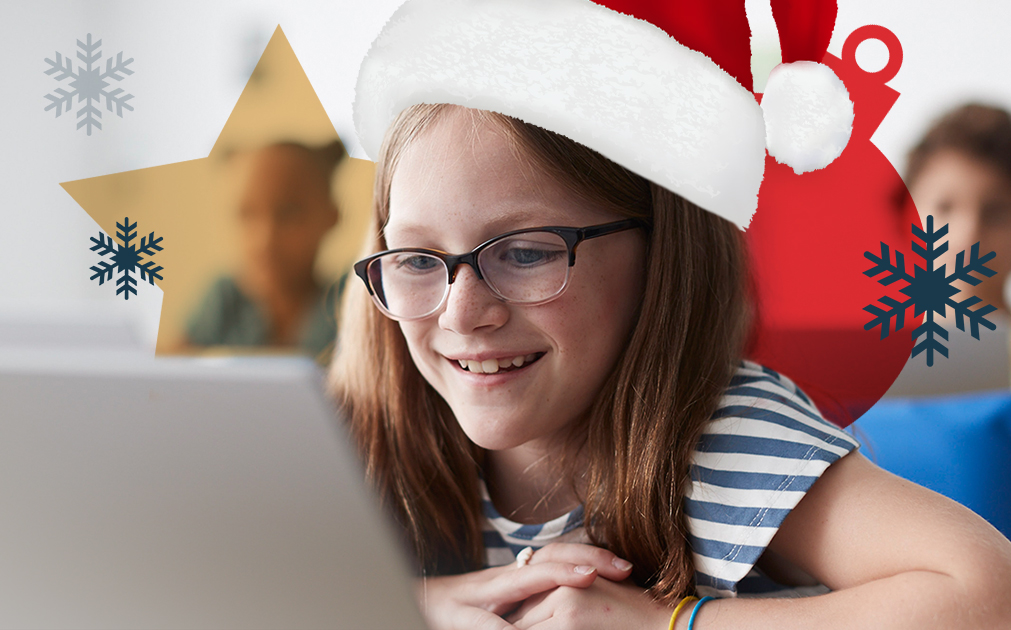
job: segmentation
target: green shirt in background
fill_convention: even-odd
[[[268,319],[261,309],[244,294],[231,276],[222,276],[214,282],[188,321],[186,331],[189,343],[199,346],[221,346],[270,347],[270,327]],[[333,347],[336,337],[335,307],[343,290],[347,276],[343,275],[335,285],[321,292],[305,317],[299,329],[297,347],[302,351],[316,358]]]

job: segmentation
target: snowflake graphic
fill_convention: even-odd
[[[877,280],[883,286],[902,280],[908,284],[899,291],[910,298],[903,302],[885,295],[878,300],[885,308],[871,304],[863,308],[875,317],[864,326],[867,331],[880,325],[882,340],[891,333],[891,322],[894,317],[896,331],[903,328],[906,309],[914,305],[914,317],[926,312],[926,320],[913,331],[914,346],[912,358],[926,351],[927,366],[933,366],[934,351],[948,358],[948,350],[937,337],[947,341],[949,333],[934,320],[934,314],[946,317],[946,306],[954,308],[957,329],[965,332],[965,319],[969,320],[971,335],[978,340],[980,324],[993,331],[997,326],[985,318],[997,308],[986,303],[975,310],[970,309],[982,301],[979,297],[973,296],[961,301],[952,299],[960,291],[951,284],[958,279],[974,287],[983,281],[971,274],[976,273],[990,278],[997,273],[985,265],[996,256],[994,251],[979,257],[979,241],[971,247],[969,264],[965,265],[965,251],[956,254],[955,270],[951,275],[946,275],[945,264],[935,270],[934,262],[948,250],[948,242],[934,246],[949,233],[946,224],[935,232],[933,228],[933,217],[928,215],[926,232],[916,226],[912,226],[914,236],[923,242],[922,246],[915,241],[911,242],[912,250],[926,263],[926,269],[916,265],[913,277],[907,273],[903,254],[896,250],[893,264],[888,246],[882,241],[880,257],[865,251],[864,256],[876,265],[863,272],[866,276],[873,277],[883,272],[888,274]]]
[[[112,263],[103,260],[90,268],[95,273],[90,280],[98,279],[101,286],[107,280],[111,280],[115,271],[120,271],[122,275],[117,281],[118,288],[116,294],[124,294],[124,299],[128,301],[130,293],[137,295],[136,280],[131,274],[139,269],[141,280],[148,280],[152,286],[155,279],[162,280],[162,276],[158,273],[164,269],[160,266],[154,266],[154,262],[150,260],[141,263],[141,256],[153,256],[155,251],[162,251],[161,241],[163,237],[155,238],[153,231],[146,237],[142,237],[139,248],[130,242],[136,238],[136,222],[131,224],[127,216],[122,223],[117,222],[117,236],[123,243],[118,246],[112,238],[100,233],[98,238],[91,237],[91,241],[95,244],[90,251],[98,251],[101,256],[112,255]]]
[[[77,52],[77,58],[87,66],[78,65],[78,71],[74,73],[71,58],[65,58],[57,50],[55,61],[47,58],[44,60],[52,67],[45,71],[45,75],[54,75],[55,80],[62,81],[69,78],[73,79],[68,85],[73,89],[69,91],[61,87],[56,89],[54,94],[47,94],[46,97],[50,102],[45,111],[55,108],[56,118],[60,116],[65,105],[68,113],[71,109],[74,96],[78,96],[78,103],[87,102],[77,113],[77,118],[84,118],[78,122],[77,129],[87,125],[87,135],[91,135],[92,127],[102,128],[100,121],[103,113],[91,103],[97,100],[100,106],[102,97],[106,99],[106,109],[112,113],[114,104],[116,114],[121,118],[123,109],[133,111],[133,107],[127,103],[134,95],[124,93],[122,88],[106,91],[110,84],[109,79],[120,81],[124,78],[120,73],[132,75],[133,71],[127,67],[134,59],[122,60],[122,52],[118,53],[114,62],[111,58],[107,59],[104,72],[101,71],[101,64],[97,62],[97,67],[92,67],[101,57],[102,53],[97,49],[101,46],[102,40],[92,43],[92,36],[89,32],[86,43],[77,39],[77,45],[82,50]]]

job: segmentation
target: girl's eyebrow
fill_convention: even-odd
[[[543,210],[537,211],[531,209],[512,213],[509,213],[493,219],[485,224],[481,230],[484,240],[512,230],[550,225],[573,224],[573,219],[567,219],[560,223],[557,219],[553,220],[544,217]],[[431,224],[411,222],[398,222],[390,221],[383,227],[383,234],[389,236],[391,229],[395,232],[397,237],[406,237],[425,238],[433,234],[441,234],[442,230],[434,228]]]
[[[399,224],[391,222],[382,227],[382,234],[388,237],[391,231],[401,236],[423,236],[427,235],[429,228],[423,225],[411,224]]]

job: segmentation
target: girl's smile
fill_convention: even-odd
[[[503,356],[503,353],[485,353],[489,358],[481,358],[482,355],[477,355],[472,358],[462,358],[450,359],[458,362],[462,370],[477,374],[493,374],[501,372],[512,372],[528,366],[541,357],[543,353],[510,353],[501,358],[493,358],[497,356]]]
[[[536,362],[546,353],[531,353],[524,355],[519,355],[498,359],[450,359],[450,363],[455,363],[460,373],[460,382],[473,387],[497,387],[519,378],[529,377],[535,370]]]

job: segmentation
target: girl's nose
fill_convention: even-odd
[[[446,304],[438,319],[441,328],[462,334],[473,334],[477,332],[489,332],[498,328],[505,324],[509,316],[509,307],[495,296],[487,285],[478,278],[474,270],[468,265],[463,265],[458,269],[455,281],[451,284]]]

